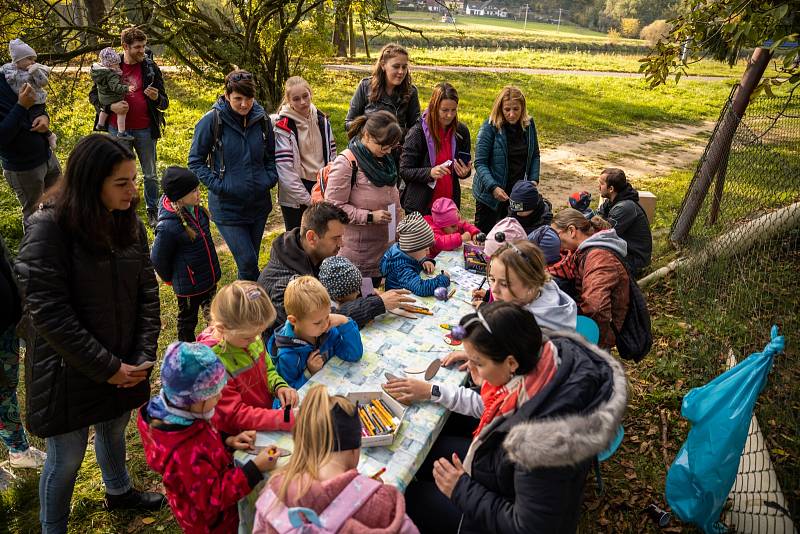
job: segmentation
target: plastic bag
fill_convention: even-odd
[[[691,390],[683,399],[681,415],[691,422],[691,430],[667,474],[666,497],[671,508],[682,521],[695,524],[707,533],[725,532],[725,527],[718,521],[727,498],[736,478],[742,451],[746,441],[754,406],[772,367],[774,355],[783,351],[785,338],[778,336],[778,326],[772,326],[771,340],[761,353],[754,353],[704,386]]]

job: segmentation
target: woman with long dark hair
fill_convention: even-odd
[[[69,157],[64,176],[39,211],[30,217],[15,266],[24,303],[23,329],[27,344],[25,363],[27,425],[32,434],[46,439],[48,456],[39,482],[41,532],[66,533],[74,484],[86,450],[90,426],[95,426],[94,448],[106,489],[105,502],[108,509],[128,508],[157,509],[164,504],[164,495],[133,490],[125,463],[125,429],[132,410],[149,399],[149,366],[156,360],[157,341],[161,326],[158,287],[149,255],[146,231],[135,210],[138,202],[135,156],[128,148],[106,136],[94,134],[80,140]]]
[[[466,125],[458,121],[458,92],[451,84],[445,82],[435,85],[428,107],[420,119],[409,131],[405,139],[400,164],[400,176],[406,184],[402,197],[403,208],[408,212],[417,211],[424,215],[430,215],[433,202],[440,198],[449,198],[460,208],[461,192],[459,180],[469,177],[471,171],[470,158],[470,133]]]

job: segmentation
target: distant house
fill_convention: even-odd
[[[478,5],[466,5],[465,12],[467,15],[491,17],[508,18],[509,14],[505,7],[499,8],[491,5],[493,0],[488,0]]]

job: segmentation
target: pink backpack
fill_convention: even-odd
[[[358,511],[380,487],[382,483],[362,475],[357,475],[319,516],[313,509],[302,507],[286,507],[269,487],[267,487],[264,502],[259,502],[259,507],[268,511],[266,518],[266,523],[280,534],[336,534],[344,523]],[[411,520],[406,516],[399,534],[418,534],[418,530]]]

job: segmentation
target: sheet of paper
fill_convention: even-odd
[[[391,215],[391,219],[389,223],[388,232],[388,242],[391,244],[395,243],[396,239],[397,215],[396,204],[394,203],[389,204],[387,209]]]
[[[448,270],[452,282],[466,289],[476,289],[483,282],[485,277],[468,271],[460,266],[453,266]]]
[[[366,297],[374,293],[374,289],[371,277],[363,277],[361,287],[361,296]]]

